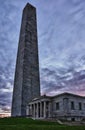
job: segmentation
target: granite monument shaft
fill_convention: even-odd
[[[26,107],[28,104],[32,99],[40,96],[40,86],[39,69],[38,51],[37,28],[36,15],[36,8],[31,5],[28,2],[27,4],[23,10],[22,20],[20,33],[19,42],[17,57],[15,73],[14,86],[13,95],[12,106],[12,110],[11,115],[14,116],[25,116],[26,114]]]

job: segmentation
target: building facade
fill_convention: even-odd
[[[85,97],[81,96],[68,93],[63,93],[59,95],[57,95],[52,97],[46,96],[45,95],[38,98],[33,99],[28,105],[27,108],[27,115],[31,116],[33,118],[37,119],[52,118],[64,120],[75,121],[79,121],[83,119],[85,119]]]
[[[26,107],[29,101],[30,101],[34,98],[40,96],[40,86],[39,69],[38,51],[37,28],[36,12],[36,8],[31,5],[28,2],[27,4],[23,10],[22,20],[20,33],[19,42],[17,57],[15,73],[14,86],[13,95],[12,106],[11,115],[14,116],[25,116],[26,114]]]

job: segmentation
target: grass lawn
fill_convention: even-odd
[[[59,125],[58,123],[54,122],[42,121],[38,120],[34,120],[26,118],[0,118],[0,130],[85,130],[85,126],[71,126]]]

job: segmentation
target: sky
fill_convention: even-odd
[[[12,98],[13,86],[15,68],[16,60],[16,56],[18,47],[18,43],[20,30],[22,14],[22,11],[27,2],[31,3],[32,5],[36,7],[37,11],[37,23],[38,37],[39,59],[40,74],[41,92],[42,96],[44,94],[52,96],[63,92],[68,92],[85,96],[85,0],[0,0],[0,113],[3,112],[10,112]]]

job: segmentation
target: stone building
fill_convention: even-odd
[[[15,73],[14,86],[13,95],[12,106],[11,115],[14,116],[25,116],[26,114],[26,107],[29,101],[30,101],[34,98],[40,96],[40,86],[39,69],[38,51],[37,28],[36,12],[36,8],[31,5],[28,2],[27,4],[23,10],[22,20],[20,33],[19,42],[17,57]]]
[[[44,95],[45,96],[40,96],[39,98],[35,98],[28,104],[27,109],[27,115],[29,115],[33,118],[38,119],[51,118],[55,118],[64,120],[75,121],[75,120],[78,121],[83,120],[81,119],[85,118],[85,97],[77,95],[76,95],[69,93],[64,93],[54,96],[52,96],[52,97]]]

